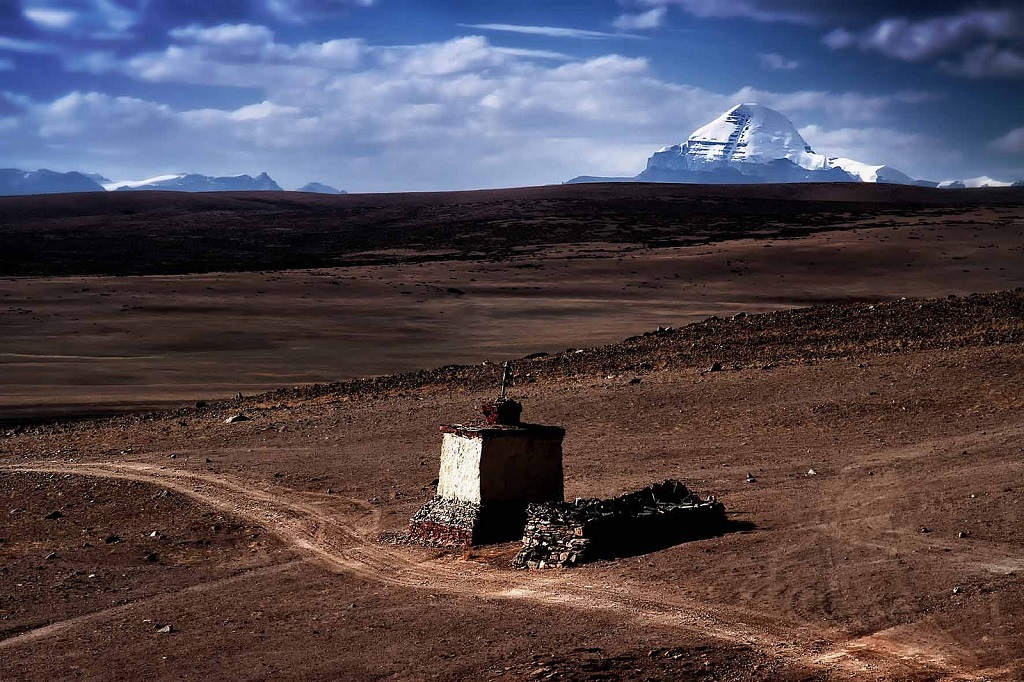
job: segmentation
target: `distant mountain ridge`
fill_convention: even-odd
[[[182,174],[166,176],[160,176],[146,180],[122,183],[112,182],[104,186],[109,190],[122,191],[139,191],[152,190],[196,192],[239,191],[284,191],[265,171],[256,177],[245,175],[217,177],[196,174]]]
[[[861,182],[903,184],[929,187],[944,186],[1005,186],[1012,185],[983,177],[984,185],[962,180],[963,185],[917,180],[888,165],[873,165],[847,158],[816,153],[786,116],[763,105],[748,103],[737,105],[692,133],[685,142],[660,149],[649,158],[646,169],[633,178],[581,176],[568,181],[572,183],[637,181],[677,183],[736,184],[824,182]]]
[[[105,189],[95,180],[79,172],[60,173],[44,169],[33,171],[25,171],[18,169],[0,169],[0,195],[11,196],[79,192],[96,192]]]
[[[9,168],[0,170],[0,196],[10,196],[86,192],[119,191],[168,191],[191,192],[252,191],[286,191],[265,172],[254,177],[249,175],[225,176],[217,177],[191,173],[168,174],[135,181],[113,181],[99,173],[59,172],[43,169],[31,171]],[[338,195],[348,193],[320,182],[311,182],[295,191]]]

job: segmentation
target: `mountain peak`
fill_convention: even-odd
[[[301,192],[327,194],[346,194],[347,192],[322,183],[316,182],[311,182],[299,188],[295,191]]]
[[[657,154],[652,159],[656,167],[660,167],[659,161],[668,161],[666,168],[677,170],[682,166],[691,171],[704,171],[733,164],[756,163],[763,164],[779,159],[795,160],[813,151],[786,116],[766,106],[754,103],[742,103],[733,107],[709,123],[693,132],[685,143],[678,145],[680,159],[657,159]]]
[[[934,184],[920,182],[889,166],[868,164],[851,159],[826,156],[815,152],[785,115],[769,107],[755,103],[742,103],[735,105],[715,119],[693,132],[685,142],[661,149],[650,158],[646,169],[636,179],[663,182],[754,183],[763,182],[885,182],[907,184]]]

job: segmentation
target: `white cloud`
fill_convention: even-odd
[[[42,7],[29,7],[23,10],[23,17],[45,29],[52,30],[63,30],[68,28],[75,22],[77,15],[75,11]]]
[[[136,3],[137,8],[127,8],[115,0],[79,0],[75,3],[64,0],[23,0],[23,15],[27,20],[48,31],[88,36],[92,38],[123,38],[136,26],[142,17],[148,2]]]
[[[374,0],[262,0],[265,11],[280,21],[298,24],[306,23],[317,18],[337,13],[349,8],[370,7],[375,4]]]
[[[486,24],[458,24],[462,27],[485,31],[506,32],[555,38],[584,39],[591,40],[613,38],[638,38],[625,34],[561,27],[510,24],[498,23],[488,23]]]
[[[1024,126],[1012,130],[1000,137],[994,140],[989,144],[989,148],[999,153],[1011,155],[1024,155]]]
[[[51,102],[29,103],[18,116],[23,125],[17,135],[0,136],[0,152],[21,144],[38,166],[74,156],[84,169],[119,177],[147,177],[184,169],[216,175],[269,170],[280,183],[296,186],[314,179],[352,190],[444,189],[558,182],[580,174],[632,175],[640,171],[652,150],[681,139],[737,102],[759,101],[803,120],[870,121],[923,96],[920,92],[881,96],[821,91],[772,92],[748,88],[724,94],[659,78],[647,59],[611,54],[584,60],[493,45],[482,36],[467,36],[443,42],[402,46],[374,46],[357,39],[285,44],[263,27],[239,25],[176,30],[171,47],[114,64],[124,74],[146,81],[255,88],[260,94],[242,106],[183,110],[140,99],[76,91]],[[98,65],[110,68],[109,58],[95,58]]]
[[[799,67],[798,61],[788,59],[780,55],[773,53],[759,53],[757,57],[760,64],[763,68],[771,70],[792,70]]]
[[[0,51],[7,51],[30,54],[38,54],[53,53],[58,50],[55,46],[45,42],[13,38],[0,36]]]
[[[667,14],[667,7],[656,7],[648,11],[637,14],[623,14],[616,18],[613,24],[615,28],[626,31],[633,30],[645,30],[658,28],[662,26]]]
[[[264,26],[248,24],[223,24],[218,26],[206,27],[195,25],[174,29],[169,32],[170,37],[183,41],[200,44],[231,47],[236,49],[248,46],[261,47],[273,42],[274,34],[270,29]]]
[[[808,11],[780,9],[772,6],[779,3],[762,3],[755,0],[644,0],[645,4],[655,6],[675,5],[684,11],[699,18],[744,18],[762,22],[776,22],[806,24],[815,24],[818,20],[814,14]]]

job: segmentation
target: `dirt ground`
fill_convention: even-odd
[[[1024,302],[1020,211],[998,208],[998,213],[920,226],[869,226],[766,241],[739,239],[704,246],[643,248],[620,244],[552,245],[530,260],[398,263],[307,271],[120,278],[41,277],[0,282],[24,313],[3,313],[5,426],[0,429],[0,665],[4,679],[102,679],[1005,680],[1024,679],[1024,483]],[[496,388],[500,368],[481,359],[581,347],[517,364],[514,392],[530,422],[565,425],[566,497],[610,497],[672,476],[724,501],[733,527],[723,535],[637,556],[555,571],[514,571],[509,565],[516,542],[454,552],[381,543],[433,494],[440,444],[438,424],[471,421]],[[92,421],[38,423],[56,404],[73,411],[185,400],[210,404]],[[287,389],[233,400],[229,391],[426,367],[460,359],[473,364],[368,380]],[[316,330],[316,311],[327,309],[340,330]],[[62,348],[59,336],[89,328],[92,336]],[[997,290],[1005,293],[951,298],[947,295]],[[396,310],[411,315],[396,334]],[[317,349],[285,354],[286,344]],[[713,312],[720,318],[678,326]],[[11,358],[26,353],[67,358]]]
[[[653,248],[636,244],[587,243],[552,246],[502,260],[450,260],[257,273],[210,273],[132,277],[24,277],[0,279],[0,425],[28,418],[111,414],[129,409],[177,406],[198,400],[250,394],[283,386],[409,371],[449,364],[476,363],[610,343],[659,326],[677,326],[715,315],[761,312],[836,301],[939,296],[1008,289],[1024,284],[1024,219],[1021,208],[996,208],[914,219],[877,218],[792,240],[736,239],[703,246]]]

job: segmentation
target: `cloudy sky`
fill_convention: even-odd
[[[634,175],[655,149],[678,141],[737,102],[759,102],[788,114],[817,152],[894,165],[913,176],[937,180],[986,174],[1003,179],[1024,179],[1024,3],[999,1],[797,0],[124,0],[0,0],[0,166],[97,172],[117,181],[185,171],[216,175],[268,172],[287,189],[315,180],[353,191],[429,190],[557,183],[579,174]]]

